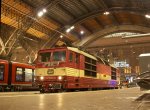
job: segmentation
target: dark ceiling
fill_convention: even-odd
[[[27,53],[22,55],[31,59],[34,61],[36,57],[38,49],[50,48],[59,45],[73,45],[79,47],[85,48],[90,47],[90,50],[95,41],[97,41],[96,45],[93,46],[93,48],[104,48],[109,47],[113,44],[110,40],[108,45],[99,45],[98,40],[100,41],[102,37],[113,33],[124,32],[132,32],[144,34],[145,33],[150,33],[150,19],[146,18],[144,14],[150,14],[150,0],[3,0],[1,6],[2,11],[1,16],[1,36],[0,34],[1,49],[0,53],[1,57],[6,57],[11,58],[17,54],[22,51]],[[37,17],[37,13],[44,8],[48,11],[41,18]],[[131,44],[137,43],[137,45],[143,43],[142,40],[134,40],[137,42],[131,42]],[[76,27],[68,33],[65,32],[71,26]],[[146,46],[150,41],[150,36],[146,38]],[[121,42],[118,44],[116,44],[115,48],[119,45],[123,44]],[[105,16],[104,12],[109,12],[109,14]],[[80,31],[84,31],[83,35],[80,34]],[[60,35],[63,35],[64,37],[60,39]],[[150,51],[146,49],[146,53]],[[148,46],[144,47],[148,49]],[[133,39],[138,39],[137,37]]]

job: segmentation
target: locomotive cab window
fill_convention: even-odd
[[[50,52],[47,52],[43,53],[39,53],[38,61],[41,62],[48,62],[50,60],[51,54]]]
[[[57,51],[53,53],[53,61],[65,61],[66,59],[66,52],[64,51]]]
[[[4,65],[1,64],[0,67],[0,81],[4,80]]]

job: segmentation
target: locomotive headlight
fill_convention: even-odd
[[[60,76],[59,75],[58,80],[62,80],[62,76]]]
[[[42,80],[45,78],[42,76],[39,78]]]

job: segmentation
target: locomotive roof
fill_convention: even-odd
[[[96,57],[85,52],[80,50],[77,48],[71,47],[67,47],[68,49],[69,50],[82,54],[86,56],[95,60],[97,60],[97,58]]]
[[[45,51],[57,49],[67,49],[75,52],[78,53],[82,54],[86,56],[95,60],[96,60],[98,59],[94,56],[89,54],[88,53],[78,49],[79,48],[71,47],[56,47],[54,48],[41,50],[38,51]]]
[[[41,50],[38,51],[45,51],[57,49],[67,49],[73,51],[77,53],[79,53],[85,56],[95,60],[100,61],[104,64],[110,66],[110,64],[106,61],[100,57],[92,55],[77,48],[73,47],[56,47],[54,48]],[[111,66],[113,67],[112,64]]]

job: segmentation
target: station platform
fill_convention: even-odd
[[[148,91],[140,91],[140,88],[136,87],[132,88],[128,88],[109,90],[89,91],[74,92],[56,93],[51,93],[41,94],[37,91],[31,92],[1,92],[0,95],[0,110],[150,110],[150,92]]]

